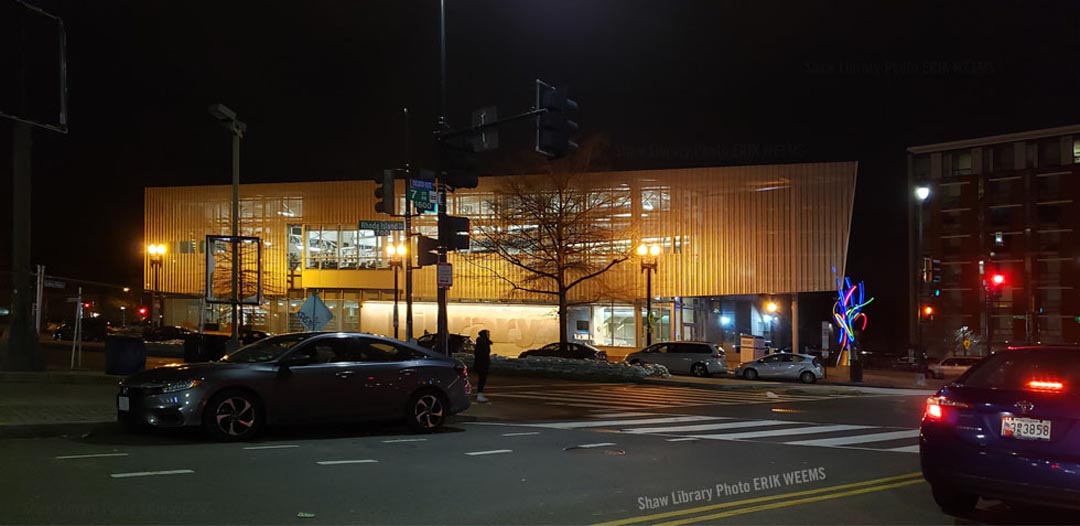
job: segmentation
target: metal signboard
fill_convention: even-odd
[[[453,279],[452,272],[452,264],[447,262],[439,262],[437,268],[437,284],[439,288],[451,288]]]
[[[359,226],[357,227],[361,230],[370,230],[374,231],[375,235],[388,235],[396,231],[404,231],[404,223],[400,221],[359,221]]]
[[[333,314],[322,300],[313,292],[303,304],[297,314],[297,317],[303,326],[309,331],[318,331],[323,329],[329,321],[333,319]]]

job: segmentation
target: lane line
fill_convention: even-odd
[[[730,517],[774,509],[785,508],[805,504],[882,491],[918,484],[923,484],[924,480],[916,479],[887,484],[871,486],[842,492],[798,499],[782,502],[767,504],[696,517],[661,523],[657,526],[678,526],[723,518]]]
[[[116,479],[142,477],[163,475],[186,474],[193,474],[194,470],[184,469],[178,470],[155,471],[143,472],[138,472],[118,473],[110,474],[110,477]]]
[[[127,453],[104,453],[100,454],[95,454],[73,455],[56,456],[55,459],[58,460],[79,459],[94,458],[117,457],[121,457],[130,455]]]
[[[498,450],[494,450],[471,452],[466,452],[465,455],[472,456],[477,456],[497,454],[510,453],[512,452],[512,450],[506,449],[502,449]]]
[[[919,429],[913,429],[911,430],[897,431],[867,434],[844,437],[785,442],[786,445],[827,446],[834,446],[858,444],[902,439],[919,437]]]
[[[633,517],[600,523],[593,526],[621,526],[638,523],[654,523],[659,519],[676,517],[716,510],[766,502],[825,493],[863,487],[877,487],[883,484],[898,482],[922,482],[922,472],[907,473],[907,474],[819,488],[759,497],[672,511]]]
[[[297,448],[301,446],[297,445],[268,445],[266,446],[254,446],[244,447],[241,449],[248,450],[257,450],[272,449],[276,449]]]
[[[570,448],[579,448],[586,449],[613,446],[617,443],[605,442],[602,443],[598,443],[584,444],[573,446]]]
[[[361,459],[359,460],[349,460],[327,461],[321,461],[315,462],[319,465],[332,465],[353,464],[376,463],[379,461],[372,459]]]
[[[908,453],[919,453],[919,445],[912,445],[914,446],[909,446],[887,449],[885,451],[899,452]]]
[[[622,429],[620,432],[636,434],[653,434],[696,431],[709,431],[716,430],[785,425],[801,424],[814,425],[814,424],[793,421],[771,420],[749,420],[751,421],[729,422],[710,424],[703,424],[683,426],[674,426],[654,428],[655,427]]]
[[[764,438],[791,435],[810,434],[825,433],[839,431],[845,431],[870,428],[873,426],[849,425],[835,425],[819,426],[814,425],[807,427],[801,427],[789,429],[734,433],[703,435],[694,435],[698,438],[720,440],[738,440]]]
[[[382,443],[398,443],[419,442],[423,442],[428,440],[425,438],[409,438],[407,439],[399,439],[383,440]]]
[[[540,435],[542,433],[538,432],[517,432],[515,433],[505,433],[500,436],[507,437],[530,436]]]
[[[681,438],[676,438],[666,439],[666,441],[671,442],[680,442],[699,441],[700,439],[692,437],[683,437]]]

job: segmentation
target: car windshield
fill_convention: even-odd
[[[1068,391],[1074,391],[1071,387],[1080,385],[1080,353],[1038,352],[1002,352],[993,356],[980,366],[973,368],[968,376],[962,382],[965,387],[1010,390],[1027,390],[1031,381],[1060,382]]]
[[[265,339],[244,347],[231,354],[224,356],[221,361],[237,363],[259,363],[272,361],[277,359],[297,344],[315,335],[303,332],[303,334],[291,334]]]

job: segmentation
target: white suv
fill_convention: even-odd
[[[640,351],[627,355],[624,361],[632,365],[643,364],[654,364],[666,366],[671,373],[690,374],[701,377],[706,377],[715,374],[722,374],[727,372],[725,351],[715,344],[704,342],[677,341],[654,344]]]

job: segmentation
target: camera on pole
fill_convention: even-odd
[[[547,84],[537,78],[536,83],[536,109],[545,111],[536,117],[536,151],[543,154],[551,159],[557,159],[565,156],[578,148],[578,144],[572,140],[578,129],[578,123],[574,120],[578,107],[577,102],[567,97],[566,91]]]
[[[396,206],[397,202],[394,190],[394,170],[384,170],[381,179],[376,181],[375,196],[377,200],[375,206],[375,210],[380,213],[387,214],[392,216],[397,214]]]

